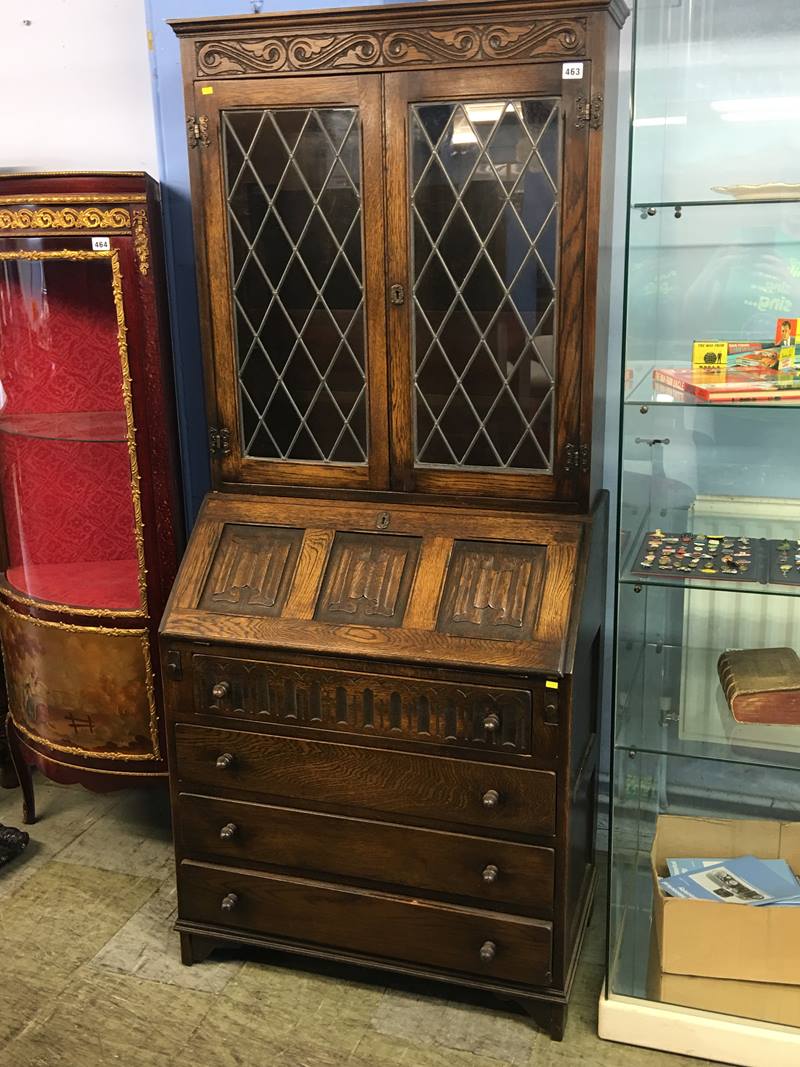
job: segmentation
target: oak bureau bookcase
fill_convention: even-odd
[[[613,148],[603,129],[603,107],[617,62],[617,32],[628,11],[618,0],[493,3],[467,1],[178,21],[185,77],[214,489],[203,505],[161,627],[178,871],[180,932],[185,963],[197,962],[224,942],[248,943],[473,987],[516,1001],[559,1038],[594,888],[593,842],[606,512],[591,425],[602,423],[602,344],[607,270],[599,255]]]

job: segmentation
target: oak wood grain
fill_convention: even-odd
[[[390,958],[428,963],[451,970],[534,984],[548,984],[550,976],[551,925],[547,922],[335,885],[184,861],[177,870],[180,913],[190,921],[209,922],[327,945],[345,945],[357,951],[380,954]],[[481,948],[488,940],[496,946],[494,959],[482,961]],[[231,911],[222,910],[221,901],[231,893],[237,898]]]
[[[289,596],[283,610],[284,617],[303,619],[313,619],[314,609],[334,535],[332,529],[322,529],[306,528],[293,582]]]
[[[388,516],[387,533],[416,533],[459,538],[467,533],[476,539],[499,539],[544,544],[556,539],[562,542],[577,542],[586,517],[561,514],[540,514],[523,511],[494,511],[485,507],[478,510],[451,505],[434,507],[429,504],[396,502],[382,506],[368,500],[308,499],[293,497],[258,495],[239,493],[209,493],[204,502],[200,517],[214,521],[241,521],[326,528],[376,530],[378,518],[385,512]]]
[[[453,544],[453,540],[447,537],[433,536],[424,541],[415,579],[405,617],[405,625],[408,629],[423,630],[434,630],[438,607]]]
[[[182,783],[221,789],[228,787],[272,797],[352,806],[357,811],[377,811],[421,816],[442,823],[473,827],[486,833],[500,828],[533,835],[551,835],[555,822],[555,773],[520,769],[437,757],[272,735],[179,724],[175,727],[177,779]],[[490,789],[500,794],[496,806],[488,808],[483,798]],[[226,767],[217,767],[217,759],[225,752],[234,757]]]
[[[449,666],[466,663],[478,668],[558,675],[562,670],[563,656],[561,642],[545,641],[535,630],[532,642],[508,642],[439,634],[434,631],[333,624],[315,621],[312,627],[307,620],[259,618],[248,616],[214,614],[212,619],[205,611],[177,609],[164,622],[162,633],[167,637],[192,638],[207,642],[213,640],[257,647],[273,647],[338,655],[355,655],[372,659]]]
[[[336,880],[351,879],[476,900],[479,907],[507,905],[516,911],[547,916],[552,912],[553,880],[553,849],[381,822],[182,793],[178,802],[178,823],[183,851],[188,856],[235,866],[265,864],[311,876]],[[490,864],[498,869],[492,881],[483,874]],[[220,838],[220,829],[232,825],[236,828],[225,838]]]

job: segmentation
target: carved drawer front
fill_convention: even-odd
[[[546,913],[553,908],[554,851],[548,848],[366,820],[193,795],[181,794],[178,800],[180,836],[183,850],[196,858],[205,858],[232,865],[267,864],[321,878],[364,880],[457,896]]]
[[[531,693],[524,690],[476,685],[467,685],[237,659],[199,654],[193,657],[195,706],[198,712],[293,727],[329,731],[357,736],[390,737],[427,744],[444,744],[476,751],[489,751],[528,756],[532,751]]]
[[[529,770],[405,752],[391,751],[282,736],[177,724],[175,728],[177,759],[176,774],[181,783],[254,792],[270,798],[284,798],[414,817],[474,827],[484,831],[505,830],[528,834],[551,835],[555,832],[555,773],[547,771]]]
[[[351,953],[423,965],[500,980],[532,984],[550,984],[552,929],[548,922],[367,891],[360,889],[183,861],[178,870],[179,910],[180,920],[259,933],[270,939],[345,949]]]

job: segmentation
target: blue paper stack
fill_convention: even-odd
[[[663,892],[669,896],[755,906],[800,906],[800,881],[784,859],[763,860],[752,855],[728,859],[679,858],[666,860],[670,876],[659,879]]]

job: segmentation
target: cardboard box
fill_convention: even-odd
[[[655,1001],[707,1011],[732,1015],[741,1018],[794,1026],[800,1025],[800,985],[754,982],[671,974],[661,971],[660,954],[655,928],[653,927],[648,975],[648,997]]]
[[[728,820],[660,815],[651,852],[651,866],[654,890],[653,922],[658,944],[661,971],[666,974],[792,985],[800,985],[800,907],[758,907],[668,897],[662,892],[657,878],[667,875],[666,859],[679,857],[728,858],[750,854],[762,858],[784,858],[796,873],[800,872],[800,824],[757,820]]]

